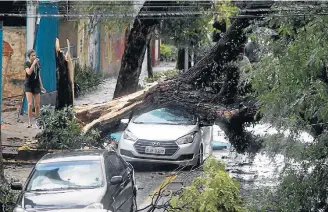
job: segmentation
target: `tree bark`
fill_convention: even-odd
[[[132,29],[130,30],[128,38],[122,58],[121,66],[117,82],[114,94],[114,99],[122,96],[130,94],[136,91],[138,86],[139,78],[141,72],[142,62],[143,62],[147,44],[147,41],[151,35],[155,28],[158,23],[158,20],[140,19],[137,17],[134,21]]]
[[[184,59],[185,49],[183,48],[179,48],[178,50],[178,54],[176,68],[178,70],[183,70],[184,68]]]
[[[211,104],[211,100],[216,96],[205,92],[192,90],[190,85],[180,83],[176,79],[172,79],[159,83],[155,83],[143,90],[111,101],[106,103],[96,105],[78,106],[75,107],[76,116],[84,125],[83,131],[86,132],[94,128],[104,131],[108,131],[119,120],[133,111],[148,111],[155,108],[173,105],[176,106],[182,106],[189,112],[197,114],[203,123],[209,123],[213,124],[215,120],[227,124],[236,117],[242,118],[245,121],[249,122],[253,121],[256,111],[255,106],[248,107],[246,106],[242,107],[231,105],[215,105]]]
[[[153,72],[152,63],[151,48],[150,41],[151,43],[151,36],[149,40],[147,43],[147,66],[148,78],[153,78]]]
[[[60,50],[60,44],[58,39],[56,39],[55,54],[56,58],[57,86],[57,94],[56,109],[59,110],[65,107],[74,105],[73,104],[74,98],[74,93],[73,95],[74,89],[74,80],[73,82],[74,76],[74,69],[70,56],[70,43],[67,39],[68,51],[66,55]]]
[[[69,70],[69,66],[68,61],[67,61],[63,52],[59,51],[56,56],[57,77],[57,96],[56,109],[59,110],[65,107],[74,105],[73,104],[73,91],[72,82]]]

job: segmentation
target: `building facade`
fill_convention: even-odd
[[[2,61],[3,98],[10,98],[22,95],[25,75],[23,64],[26,59],[26,51],[34,47],[40,59],[42,70],[41,74],[44,86],[48,92],[52,92],[56,90],[56,65],[54,51],[55,41],[57,37],[64,52],[67,45],[65,40],[69,39],[71,47],[71,54],[74,63],[91,66],[93,70],[101,72],[106,76],[117,76],[119,72],[126,41],[126,27],[114,32],[108,31],[99,23],[90,34],[89,25],[89,20],[80,20],[68,18],[62,18],[45,16],[38,19],[36,14],[58,14],[58,1],[32,1],[28,0],[26,3],[26,10],[29,15],[26,19],[24,26],[21,19],[10,21],[9,26],[5,26],[9,21],[4,20]],[[160,46],[160,41],[156,38],[151,41],[152,61],[152,65],[155,66],[159,64]]]

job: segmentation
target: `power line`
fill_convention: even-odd
[[[141,19],[145,19],[146,18],[150,19],[154,18],[158,19],[174,17],[184,18],[188,17],[189,18],[195,17],[196,18],[200,18],[194,15],[201,15],[204,13],[196,13],[192,12],[190,13],[169,13],[137,14],[119,14],[115,13],[111,14],[110,13],[104,14],[42,14],[32,15],[28,14],[6,13],[0,13],[0,17],[25,17],[29,18],[42,17],[64,18],[68,17],[79,18],[95,17],[102,18],[122,18],[133,17],[137,16]],[[276,14],[270,16],[272,17],[282,17],[305,16],[323,16],[328,15],[328,11],[324,13],[306,14]],[[226,18],[238,19],[243,18],[259,18],[268,17],[265,15],[239,15],[234,17],[230,16],[221,16],[219,17]]]
[[[207,14],[213,14],[232,13],[248,13],[252,12],[256,13],[265,12],[281,12],[285,11],[296,12],[298,11],[303,12],[314,12],[314,9],[308,10],[300,9],[290,10],[285,9],[287,10],[278,9],[280,10],[264,9],[256,9],[254,10],[225,10],[215,11],[211,10],[201,11],[155,11],[141,11],[137,14],[142,15],[158,15],[177,14],[183,14],[181,15],[188,14],[198,15]],[[109,14],[116,15],[122,14],[122,11],[116,13],[107,11],[109,12]],[[64,15],[77,15],[72,12],[71,13],[67,13]],[[324,8],[320,8],[323,12],[326,8],[328,11],[328,7]],[[131,11],[127,11],[129,12],[124,14],[132,14]],[[78,11],[79,13],[83,13],[83,11]],[[93,12],[97,12],[99,11],[95,11]],[[6,14],[8,13],[4,13],[2,14]],[[105,12],[107,12],[106,11],[102,11]],[[13,14],[15,13],[10,13]]]
[[[194,15],[215,14],[221,14],[235,12],[235,13],[239,13],[243,12],[246,13],[249,11],[245,10],[238,11],[232,10],[223,10],[219,11],[189,11],[185,12],[181,11],[180,12],[176,11],[145,11],[141,11],[137,14],[140,16],[158,16],[177,15]],[[65,16],[76,16],[83,15],[90,16],[90,15],[94,16],[96,14],[88,13],[83,14],[80,10],[78,14],[72,12],[70,13],[60,14],[60,12],[56,14],[41,14],[41,16],[48,16],[48,15],[56,17]],[[100,14],[100,16],[117,16],[121,15],[125,16],[134,15],[137,13],[132,13],[132,11],[128,11],[128,12],[122,14],[122,11],[117,13],[113,12],[108,12],[105,14]],[[3,17],[4,16],[12,16],[22,17],[27,16],[30,14],[26,14],[21,12],[22,13],[1,13]],[[255,10],[251,10],[248,12],[258,12],[256,13],[264,12],[285,11],[291,11],[289,10],[271,10],[261,9],[257,9]],[[303,12],[307,11],[308,12],[313,12],[313,10],[295,10],[292,12],[298,11]],[[328,7],[326,8],[321,8],[322,10],[324,9],[328,9]],[[98,11],[93,11],[96,12],[100,12]],[[298,14],[301,15],[305,15],[303,14]],[[105,12],[107,11],[103,11],[101,12]],[[289,15],[291,14],[287,14],[287,16]],[[247,14],[250,15],[252,14]]]

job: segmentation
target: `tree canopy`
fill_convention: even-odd
[[[328,91],[327,64],[328,52],[326,48],[328,40],[327,38],[328,20],[327,16],[319,14],[325,11],[327,7],[322,3],[289,3],[289,10],[281,11],[286,5],[277,3],[280,14],[286,16],[282,18],[274,15],[268,19],[272,27],[278,26],[276,30],[280,36],[277,40],[267,36],[261,44],[261,57],[259,62],[253,64],[253,70],[247,75],[251,80],[253,92],[260,104],[260,110],[263,115],[263,121],[271,123],[280,130],[280,134],[287,131],[291,132],[288,137],[278,136],[267,140],[266,145],[277,153],[285,154],[287,164],[282,175],[282,180],[277,189],[269,198],[266,207],[274,211],[324,211],[328,210],[327,195],[327,178],[328,170],[326,165],[328,154],[328,136],[327,132],[328,110]],[[302,131],[310,132],[314,138],[313,142],[303,143],[298,139]],[[297,12],[292,11],[291,7],[296,8]]]

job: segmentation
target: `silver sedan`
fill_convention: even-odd
[[[127,162],[142,162],[159,163],[174,164],[186,166],[198,166],[203,163],[204,159],[212,153],[211,143],[213,138],[213,126],[205,126],[200,124],[197,117],[179,108],[165,107],[135,116],[131,120],[125,119],[120,121],[128,125],[121,137],[118,146],[118,152]]]

